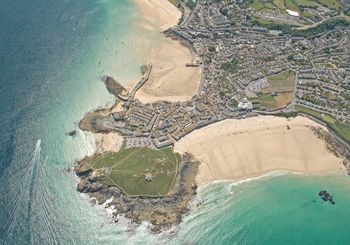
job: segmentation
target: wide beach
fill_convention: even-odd
[[[176,25],[181,17],[181,12],[168,1],[146,0],[133,0],[141,15],[139,26],[145,31],[154,32],[157,36],[158,41],[150,49],[144,64],[150,64],[153,66],[150,78],[144,86],[137,93],[135,97],[144,103],[153,102],[158,100],[179,101],[183,101],[188,99],[197,94],[201,77],[201,70],[197,67],[186,67],[186,63],[192,63],[195,56],[189,48],[184,46],[181,42],[172,39],[165,36],[162,32],[171,27]]]
[[[140,29],[155,36],[153,40],[149,40],[144,36],[134,37],[135,44],[140,45],[144,48],[152,47],[145,54],[145,64],[152,64],[152,71],[149,79],[143,87],[136,93],[135,97],[144,103],[154,102],[159,100],[178,101],[185,101],[197,94],[201,77],[201,70],[197,67],[186,67],[186,63],[191,63],[195,56],[189,48],[185,46],[179,41],[166,37],[162,32],[171,27],[177,25],[181,15],[181,11],[167,1],[145,0],[133,0],[141,16],[138,24]],[[116,133],[110,133],[108,134],[94,134],[96,153],[100,153],[110,151],[116,152],[120,149],[123,138]],[[111,108],[105,111],[109,113],[121,110],[120,104],[116,104]],[[124,84],[130,91],[138,81],[132,82],[128,84]]]
[[[232,119],[220,122],[195,131],[183,138],[175,144],[175,151],[181,153],[188,152],[201,162],[197,179],[198,184],[200,185],[219,180],[235,180],[259,175],[276,170],[285,170],[293,172],[300,172],[308,174],[318,174],[337,171],[344,172],[343,159],[337,157],[327,149],[325,141],[321,139],[312,131],[311,127],[319,127],[321,126],[306,117],[297,117],[289,120],[285,118],[268,116],[261,116],[238,120]]]

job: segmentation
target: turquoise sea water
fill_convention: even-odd
[[[350,180],[347,176],[336,175],[310,176],[281,173],[276,172],[259,178],[233,183],[226,182],[214,184],[201,190],[200,197],[204,200],[204,204],[196,208],[194,212],[185,219],[184,229],[180,229],[179,236],[185,240],[192,241],[196,244],[349,244],[350,236],[347,230],[350,224],[350,200],[349,196]],[[334,195],[335,205],[322,201],[318,195],[319,190],[326,190]]]
[[[100,77],[105,74],[112,75],[124,84],[140,77],[139,67],[143,64],[148,45],[155,44],[158,33],[146,33],[138,28],[137,23],[140,17],[131,0],[44,0],[3,0],[0,4],[0,63],[0,101],[0,180],[0,244],[200,244],[348,244],[350,239],[348,231],[350,224],[350,179],[346,176],[327,176],[311,177],[300,175],[271,176],[242,183],[217,183],[203,188],[193,206],[193,210],[180,226],[160,235],[150,235],[144,224],[132,232],[126,231],[131,227],[122,220],[119,224],[113,224],[102,207],[93,207],[86,196],[79,194],[75,189],[76,180],[73,173],[67,173],[65,169],[72,166],[74,160],[93,152],[93,143],[91,135],[79,131],[76,137],[68,137],[64,133],[77,128],[77,122],[88,111],[110,103],[114,100],[106,91]],[[336,206],[321,202],[316,194],[323,188],[335,195]],[[197,207],[196,202],[204,202]]]

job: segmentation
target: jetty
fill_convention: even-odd
[[[147,65],[146,72],[145,70],[145,75],[143,77],[136,85],[130,93],[128,99],[129,103],[130,102],[133,100],[136,93],[149,79],[152,69],[152,65]]]

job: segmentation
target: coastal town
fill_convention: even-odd
[[[137,95],[150,81],[155,68],[154,63],[146,64],[141,67],[142,78],[130,89],[126,89],[112,77],[104,75],[103,80],[108,91],[116,97],[116,103],[110,108],[99,109],[85,115],[79,123],[80,129],[106,135],[117,135],[123,139],[119,150],[95,153],[78,161],[74,169],[79,179],[77,190],[86,193],[98,203],[112,208],[116,223],[120,214],[139,224],[146,220],[152,225],[151,230],[158,232],[180,223],[183,215],[189,211],[189,204],[196,194],[198,185],[221,179],[229,179],[268,172],[272,169],[302,170],[311,171],[310,164],[317,164],[320,171],[349,171],[350,147],[350,21],[348,0],[322,0],[318,1],[300,0],[281,1],[277,0],[224,1],[214,0],[179,0],[171,2],[183,12],[179,23],[162,32],[166,37],[177,41],[192,51],[192,60],[183,65],[188,69],[200,69],[201,75],[198,90],[192,98],[184,100],[173,100],[161,99],[143,103]],[[328,193],[324,200],[333,201]],[[182,78],[179,72],[176,76],[180,83]],[[238,122],[244,121],[243,126],[236,127]],[[262,166],[262,161],[271,165]],[[209,134],[209,139],[201,136]],[[306,153],[304,148],[311,151]],[[278,161],[282,162],[276,167]]]
[[[345,0],[340,1],[336,7],[318,4],[307,7],[303,5],[299,6],[298,11],[286,11],[275,6],[271,9],[260,9],[255,6],[263,4],[258,1],[199,1],[195,4],[191,1],[177,1],[178,6],[184,14],[178,25],[167,30],[163,34],[180,41],[195,53],[192,63],[185,64],[188,68],[201,67],[202,75],[198,93],[191,100],[179,102],[159,101],[151,103],[143,103],[134,98],[136,92],[147,81],[152,69],[152,63],[143,70],[144,76],[132,91],[118,94],[119,102],[123,104],[123,110],[104,116],[98,116],[89,119],[95,132],[117,132],[124,136],[126,148],[137,147],[161,148],[169,146],[194,130],[219,121],[230,118],[240,119],[261,114],[276,115],[292,115],[298,112],[308,115],[327,124],[337,132],[345,132],[341,137],[346,141],[350,141],[350,61],[349,57],[350,47],[349,38],[350,34],[349,5]]]

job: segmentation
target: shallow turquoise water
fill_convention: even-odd
[[[127,232],[128,226],[123,221],[119,224],[113,224],[102,207],[93,207],[86,196],[79,194],[75,189],[76,180],[74,175],[65,171],[75,160],[93,152],[93,143],[90,135],[79,131],[76,137],[68,137],[64,133],[77,128],[77,123],[84,113],[112,102],[113,98],[106,91],[99,77],[106,74],[111,75],[123,83],[137,79],[140,75],[139,67],[144,63],[147,46],[156,43],[157,33],[145,33],[139,29],[137,23],[140,18],[134,5],[128,0],[67,0],[61,1],[45,0],[5,0],[1,2],[0,42],[1,70],[0,83],[0,116],[1,122],[0,137],[0,244],[182,244],[187,242],[197,244],[293,244],[297,243],[308,244],[347,244],[349,240],[347,229],[350,225],[350,199],[348,193],[350,185],[348,176],[329,176],[311,177],[295,175],[268,177],[241,184],[223,183],[211,185],[201,190],[198,199],[205,201],[184,218],[184,223],[172,230],[176,235],[169,238],[170,232],[159,235],[150,235],[145,226],[138,227],[133,233]],[[316,193],[325,188],[335,196],[336,205],[321,203]]]
[[[239,183],[221,183],[210,185],[201,192],[200,197],[204,200],[204,204],[198,207],[195,212],[187,217],[185,223],[178,236],[185,240],[200,244],[326,244],[348,244],[350,240],[348,229],[350,222],[350,198],[348,194],[350,186],[350,179],[346,176],[335,175],[321,176],[312,176],[284,174],[280,176],[267,176],[253,180]],[[335,205],[322,201],[318,195],[319,190],[326,190],[334,195]]]

